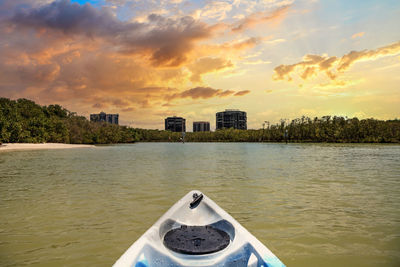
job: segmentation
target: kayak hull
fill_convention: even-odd
[[[115,267],[130,266],[138,267],[155,266],[155,267],[162,266],[179,267],[188,266],[205,266],[235,267],[250,266],[281,267],[285,266],[273,253],[251,234],[233,218],[209,198],[205,194],[195,208],[191,207],[194,194],[200,195],[200,191],[191,191],[174,205],[149,229],[126,251],[114,265]],[[199,255],[191,255],[176,252],[168,248],[164,242],[165,235],[170,231],[183,226],[206,226],[206,225],[224,232],[228,234],[230,240],[228,245],[220,251]]]

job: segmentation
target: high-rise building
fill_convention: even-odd
[[[193,132],[199,132],[210,131],[210,123],[205,121],[196,121],[198,122],[193,122]]]
[[[165,130],[168,130],[174,132],[186,132],[186,121],[184,118],[175,116],[173,117],[167,117],[165,120]]]
[[[216,113],[216,129],[230,128],[246,130],[247,128],[247,117],[246,112],[241,111],[232,109],[226,109],[225,111]]]
[[[90,121],[95,122],[107,122],[113,124],[119,124],[119,114],[107,114],[103,112],[98,113],[100,114],[90,114]]]

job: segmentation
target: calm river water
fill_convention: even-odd
[[[225,143],[140,143],[129,145],[102,146],[80,149],[0,152],[0,266],[109,266],[174,203],[192,189],[201,190],[228,212],[261,241],[288,266],[400,266],[400,146],[379,145],[280,144]]]

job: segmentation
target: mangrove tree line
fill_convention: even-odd
[[[79,116],[75,113],[67,110],[59,105],[41,106],[30,100],[24,99],[12,100],[5,98],[0,98],[0,143],[32,143],[47,142],[62,143],[85,144],[129,143],[138,141],[139,137],[136,131],[132,128],[105,123],[96,123],[88,121],[85,117]]]
[[[90,122],[86,118],[57,105],[41,106],[30,100],[24,99],[12,100],[5,98],[0,98],[0,142],[6,143],[11,142],[26,142],[30,143],[43,142],[56,142],[80,144],[98,144],[144,142],[182,142],[183,133],[174,133],[169,131],[132,128],[131,127],[115,125],[103,122]],[[304,116],[288,122],[282,119],[278,124],[268,126],[263,129],[246,130],[224,129],[211,132],[187,132],[184,137],[185,142],[324,142],[347,143],[400,143],[400,119],[386,120],[349,118],[337,116],[327,116],[310,118]]]

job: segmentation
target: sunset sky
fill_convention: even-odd
[[[262,0],[258,1],[130,0],[53,1],[47,0],[0,0],[0,97],[31,99],[42,105],[59,104],[84,116],[101,111],[120,114],[120,124],[143,128],[163,129],[165,117],[174,115],[186,118],[187,128],[191,132],[193,121],[201,120],[210,121],[211,128],[215,129],[215,113],[227,109],[239,109],[247,112],[249,128],[261,128],[264,121],[277,122],[282,118],[293,119],[303,115],[311,117],[329,115],[384,119],[400,118],[400,0],[371,1],[367,0]]]

